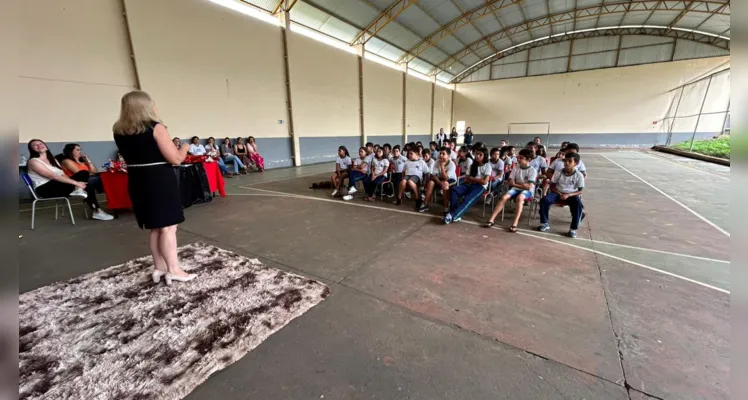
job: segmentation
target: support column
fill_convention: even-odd
[[[697,131],[700,120],[711,85],[712,79],[714,75],[710,75],[705,92],[699,111],[694,129],[692,136],[689,151],[692,153],[695,139],[695,135]]]
[[[403,91],[402,104],[402,124],[401,128],[402,132],[402,142],[404,146],[407,142],[407,132],[406,130],[407,122],[406,118],[407,112],[406,100],[407,98],[406,94],[407,90],[407,72],[408,68],[407,64],[405,64],[402,76],[402,87]]]
[[[619,63],[622,46],[622,43],[623,35],[619,35],[619,40],[616,53],[616,58],[614,66],[617,67],[618,67]]]
[[[573,54],[574,46],[574,39],[571,39],[570,44],[569,54],[567,64],[567,73],[570,72],[571,72],[571,66]]]
[[[453,89],[451,95],[451,101],[450,108],[451,106],[450,119],[450,123],[448,127],[447,126],[447,131],[451,132],[451,127],[455,125],[454,117],[455,99],[456,85],[456,84],[457,83],[453,84]]]
[[[364,146],[368,139],[365,131],[364,124],[364,79],[363,75],[364,45],[360,44],[354,46],[356,49],[358,57],[358,79],[359,101],[359,128],[361,139],[361,146]]]
[[[436,76],[435,74],[432,78],[431,83],[431,107],[430,130],[430,141],[433,141],[435,133],[434,132],[434,118],[435,96]]]
[[[284,65],[284,72],[286,93],[287,121],[288,133],[292,142],[292,146],[294,165],[298,167],[301,163],[299,139],[296,134],[294,129],[290,74],[288,44],[288,35],[291,33],[290,28],[290,23],[291,21],[289,12],[287,10],[283,10],[278,13],[278,17],[281,22],[281,29]]]
[[[128,48],[132,62],[133,67],[135,84],[135,89],[142,90],[138,68],[134,50],[133,42],[131,32],[131,28],[128,17],[127,13],[127,9],[126,0],[121,0],[122,10],[122,14],[124,19],[129,48]]]

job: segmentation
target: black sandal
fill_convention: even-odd
[[[492,221],[488,221],[482,226],[485,228],[490,228],[494,226],[496,224]]]
[[[512,225],[509,229],[509,232],[516,233],[518,231],[518,227],[516,225]]]

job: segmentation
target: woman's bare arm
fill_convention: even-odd
[[[69,184],[79,187],[83,189],[87,186],[85,183],[76,181],[69,178],[63,174],[57,174],[53,172],[49,169],[40,163],[44,162],[37,158],[32,158],[27,164],[27,168],[37,174],[50,180],[53,180]]]
[[[157,124],[154,130],[154,137],[157,143],[159,149],[166,161],[174,165],[181,164],[184,160],[189,149],[189,144],[182,144],[179,149],[176,148],[166,128],[161,124]]]

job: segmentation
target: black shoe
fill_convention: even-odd
[[[398,198],[394,203],[394,204],[398,206],[402,204],[402,200]]]

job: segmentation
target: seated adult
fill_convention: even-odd
[[[75,179],[67,176],[62,170],[60,165],[52,155],[45,143],[41,140],[37,139],[32,139],[27,145],[30,158],[27,164],[28,174],[37,195],[43,198],[66,197],[76,197],[83,198],[91,208],[98,207],[95,196],[89,196],[85,190],[87,186],[87,175],[83,181],[83,174],[77,175]]]
[[[199,139],[196,135],[191,138],[191,143],[189,147],[188,153],[197,156],[204,155],[207,153],[206,149],[203,145],[199,143]]]
[[[67,176],[76,181],[86,182],[87,202],[92,211],[92,218],[99,220],[110,220],[114,218],[102,210],[99,205],[96,198],[96,194],[104,192],[103,186],[96,167],[94,163],[81,151],[81,147],[77,144],[71,143],[64,146],[60,163],[63,171]]]
[[[174,137],[172,140],[172,141],[175,146],[175,147],[180,148],[181,146],[181,141],[178,137]]]

